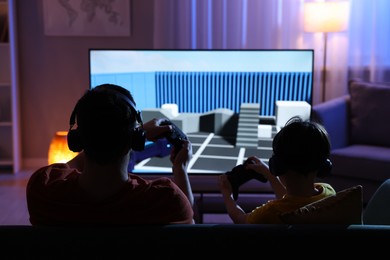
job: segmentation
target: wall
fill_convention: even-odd
[[[20,113],[23,168],[36,168],[47,162],[47,153],[50,141],[55,132],[59,130],[68,130],[69,124],[69,117],[77,100],[89,86],[88,48],[137,48],[144,49],[153,48],[153,14],[154,0],[132,0],[130,5],[131,13],[131,37],[78,37],[72,36],[64,37],[44,35],[43,13],[42,0],[19,0],[16,2],[17,16],[19,63]]]

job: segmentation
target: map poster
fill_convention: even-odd
[[[45,35],[52,36],[130,36],[130,0],[43,0],[44,27]]]

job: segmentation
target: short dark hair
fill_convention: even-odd
[[[278,164],[282,164],[277,166],[280,171],[292,170],[306,174],[311,171],[321,170],[324,165],[328,165],[330,162],[329,158],[331,146],[330,140],[327,131],[322,125],[317,122],[305,120],[297,116],[290,119],[274,137],[272,146],[274,155],[272,156],[277,158]]]
[[[132,131],[136,126],[136,116],[123,96],[124,95],[128,98],[135,104],[133,97],[129,91],[117,85],[111,84],[103,84],[93,88],[85,93],[78,102],[76,111],[77,125],[84,148],[84,152],[88,158],[98,163],[104,164],[113,162],[126,153],[130,148]]]

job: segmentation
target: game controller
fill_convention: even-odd
[[[171,125],[172,129],[172,131],[168,134],[164,136],[168,141],[170,144],[174,146],[176,151],[179,151],[182,147],[183,141],[188,139],[186,135],[182,130],[169,120],[167,119],[160,123],[160,125]]]
[[[239,165],[235,166],[232,170],[225,173],[227,176],[230,183],[231,183],[234,201],[238,199],[239,187],[243,184],[247,182],[252,179],[256,179],[264,183],[268,181],[264,176],[260,173],[255,172],[254,170],[246,169],[246,165],[252,163],[248,158],[244,163]]]

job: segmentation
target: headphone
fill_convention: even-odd
[[[332,163],[325,152],[320,150],[318,152],[322,158],[320,161],[311,161],[306,164],[305,159],[311,154],[310,150],[303,155],[298,154],[292,149],[296,149],[299,144],[299,140],[293,140],[297,138],[291,134],[291,131],[298,131],[295,129],[287,129],[282,129],[274,136],[273,147],[274,152],[268,162],[270,172],[275,176],[279,176],[285,174],[289,169],[304,173],[307,173],[311,171],[317,170],[317,177],[323,178],[330,174],[332,167]],[[322,147],[330,147],[330,143],[326,133],[324,130],[318,129],[320,133],[321,139],[315,142],[320,146],[318,149]],[[312,140],[307,140],[307,142],[311,144]],[[301,134],[306,136],[306,133]],[[315,139],[317,137],[311,136]]]
[[[142,127],[143,123],[141,113],[136,107],[134,103],[125,95],[115,90],[114,90],[119,97],[129,106],[131,112],[135,114],[136,120],[141,126],[131,130],[131,148],[136,151],[142,151],[145,147],[146,135],[145,131]],[[76,122],[76,115],[80,101],[80,99],[76,105],[71,114],[70,119],[70,126],[67,137],[68,146],[71,151],[76,152],[80,152],[85,148],[83,143],[81,134],[79,128],[72,129]]]
[[[270,158],[268,163],[270,172],[275,176],[280,176],[286,173],[289,168],[294,169],[293,166],[281,158],[281,157],[274,154],[274,155]],[[326,158],[320,165],[318,169],[317,176],[317,177],[322,178],[323,178],[329,175],[332,169],[332,163],[330,159]],[[306,166],[306,168],[302,168],[303,173],[304,172],[308,172],[312,170],[313,170]]]

